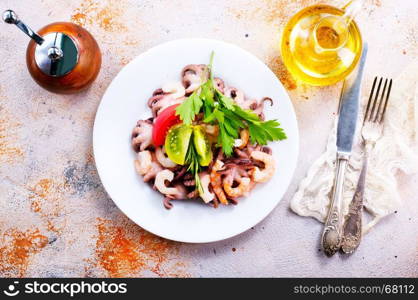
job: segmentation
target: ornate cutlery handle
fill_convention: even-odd
[[[326,255],[331,256],[333,255],[340,249],[342,236],[341,232],[342,222],[343,217],[341,212],[342,204],[343,191],[344,177],[347,163],[350,155],[342,153],[337,153],[337,160],[336,173],[332,197],[330,206],[327,218],[325,223],[325,227],[322,236],[322,247]]]
[[[352,201],[349,207],[349,211],[344,223],[343,228],[343,237],[341,247],[342,251],[347,254],[353,253],[358,247],[360,243],[362,235],[362,223],[363,201],[365,185],[365,179],[367,171],[368,157],[367,152],[364,158],[362,169],[358,181],[357,187]]]

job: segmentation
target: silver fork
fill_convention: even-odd
[[[349,207],[349,211],[343,226],[343,235],[341,249],[344,253],[353,253],[360,244],[362,232],[362,223],[363,201],[365,183],[365,179],[367,171],[368,157],[376,142],[382,135],[383,131],[383,123],[386,110],[392,86],[392,79],[386,79],[375,77],[372,87],[367,105],[361,133],[364,145],[365,152],[363,164],[361,172],[355,193]]]

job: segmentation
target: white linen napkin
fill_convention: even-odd
[[[400,170],[407,174],[412,174],[418,172],[418,149],[417,145],[418,115],[418,62],[407,68],[399,77],[394,80],[384,122],[384,130],[383,135],[377,142],[369,157],[364,203],[365,208],[374,218],[368,223],[363,225],[363,232],[366,232],[383,218],[398,209],[401,200],[397,188],[396,173]],[[336,122],[330,134],[325,152],[311,166],[305,178],[301,181],[297,191],[293,197],[290,204],[292,210],[300,216],[313,217],[321,222],[325,221],[329,207],[335,172],[336,148]],[[347,168],[344,191],[343,209],[345,215],[354,193],[362,164],[363,152],[361,145],[360,129],[358,125],[357,137],[358,144],[354,146],[352,155]],[[363,95],[363,104],[367,103],[368,95]],[[359,122],[363,117],[363,112],[359,113]]]

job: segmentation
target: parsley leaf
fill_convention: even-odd
[[[199,113],[201,108],[203,104],[203,102],[199,95],[198,95],[196,91],[195,91],[185,100],[176,109],[176,115],[179,115],[181,120],[187,125],[190,125],[194,119],[197,114]]]
[[[234,113],[240,117],[241,118],[247,121],[260,121],[260,120],[259,116],[252,111],[250,110],[245,110],[243,109],[239,106],[235,104],[234,105]]]
[[[236,105],[235,104],[234,100],[228,97],[227,97],[221,93],[221,92],[216,89],[215,90],[216,96],[219,103],[220,103],[226,108],[230,110],[234,110]]]
[[[218,121],[218,123],[223,123],[224,121],[224,112],[221,111],[219,107],[215,107],[215,108],[212,112],[212,113],[207,116],[203,121],[205,123],[213,123],[214,121]]]
[[[235,141],[233,136],[232,138],[232,136],[228,134],[227,130],[225,128],[224,123],[219,123],[219,129],[218,142],[218,146],[221,146],[223,151],[225,155],[230,156],[232,155],[233,147]]]
[[[259,125],[263,128],[270,138],[270,140],[283,140],[287,138],[287,137],[283,129],[279,127],[280,125],[280,123],[275,120],[271,120],[263,122]]]
[[[234,113],[240,116],[245,119],[248,126],[249,131],[250,135],[250,139],[252,143],[257,143],[261,145],[266,145],[268,141],[285,140],[287,137],[282,128],[279,127],[280,123],[275,120],[262,121],[256,114],[251,111],[244,110],[239,107],[235,109]]]

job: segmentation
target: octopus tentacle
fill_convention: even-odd
[[[154,96],[164,94],[164,92],[162,88],[159,88],[155,90],[152,95]]]
[[[255,104],[257,107],[257,101],[253,99],[246,98],[244,94],[241,90],[238,89],[233,87],[227,86],[224,90],[224,95],[233,99],[237,105],[241,107],[243,109],[251,109]]]
[[[192,64],[184,67],[181,73],[183,87],[186,89],[186,95],[190,94],[200,87],[200,85],[204,83],[209,78],[209,74],[207,66],[203,64]]]
[[[190,199],[194,199],[198,197],[199,197],[199,192],[197,190],[193,190],[193,191],[187,194],[187,198]]]
[[[165,195],[164,199],[163,200],[163,204],[166,209],[170,209],[173,207],[172,200],[183,200],[188,199],[186,188],[180,183],[176,184],[174,184],[174,188],[178,190],[179,192],[174,195]]]
[[[254,112],[255,113],[263,120],[265,119],[264,112],[264,103],[266,102],[270,102],[270,106],[273,106],[273,100],[269,97],[263,97],[258,103],[256,102],[255,108],[252,108]]]
[[[274,102],[273,104],[273,100],[269,97],[263,97],[260,102],[261,102],[260,105],[264,105],[264,102],[268,101],[270,102],[270,106],[273,106]]]
[[[148,107],[151,108],[162,99],[164,98],[164,94],[162,93],[160,94],[156,94],[149,98],[148,102],[147,103]]]
[[[132,132],[132,146],[135,152],[143,151],[152,145],[152,133],[153,127],[152,123],[148,120],[140,120],[135,127]]]
[[[170,209],[174,206],[173,205],[171,202],[172,199],[170,197],[166,196],[165,198],[164,196],[163,203],[164,207],[169,210]]]
[[[261,151],[266,153],[270,155],[272,155],[272,149],[269,147],[264,146],[264,147],[261,148]]]
[[[220,78],[219,77],[215,77],[214,80],[215,87],[223,94],[224,94],[225,90],[225,85],[224,81]]]
[[[186,187],[194,187],[196,184],[195,180],[193,179],[189,180],[184,180],[183,183]]]
[[[152,112],[154,118],[158,116],[158,114],[166,108],[173,105],[182,103],[184,101],[185,97],[176,98],[171,95],[173,94],[158,94],[156,95],[151,97],[148,101],[148,106],[151,108]]]
[[[174,171],[175,176],[174,177],[173,181],[181,181],[183,179],[187,172],[188,167],[186,166],[178,166]]]

